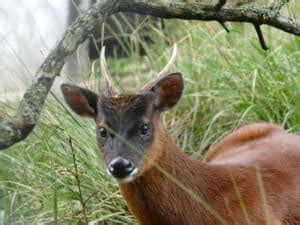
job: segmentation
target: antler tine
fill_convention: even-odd
[[[108,68],[105,57],[105,46],[103,46],[101,50],[100,56],[100,60],[101,76],[102,74],[101,80],[103,83],[103,93],[109,97],[118,95],[118,91],[114,83],[108,70]]]
[[[175,62],[177,53],[177,45],[176,42],[173,46],[173,49],[172,54],[170,59],[164,68],[152,79],[145,85],[142,88],[140,92],[144,92],[150,90],[155,84],[157,82],[161,79],[166,76]]]

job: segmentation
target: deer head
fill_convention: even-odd
[[[79,115],[89,117],[95,119],[97,130],[96,134],[98,145],[101,151],[104,164],[109,175],[113,176],[118,182],[130,182],[150,168],[153,162],[161,153],[160,145],[163,129],[160,122],[160,117],[161,113],[175,106],[182,94],[183,88],[183,81],[180,73],[168,73],[175,60],[177,48],[174,44],[172,56],[167,64],[155,78],[149,82],[135,94],[118,95],[118,92],[108,71],[105,59],[105,51],[104,46],[101,50],[100,61],[102,76],[102,90],[100,95],[82,88],[64,83],[61,87],[65,100],[72,110]]]

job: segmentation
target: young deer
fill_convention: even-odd
[[[119,96],[112,80],[108,72],[103,48],[101,54],[101,68],[104,86],[100,96],[88,90],[68,84],[62,84],[62,92],[67,103],[78,115],[90,117],[95,120],[97,128],[97,140],[108,174],[118,181],[120,190],[127,203],[129,209],[141,225],[191,225],[244,224],[261,225],[300,224],[300,137],[286,132],[276,125],[265,123],[252,124],[239,129],[224,138],[207,152],[203,161],[195,160],[184,154],[177,146],[163,126],[160,119],[162,113],[176,105],[182,94],[183,88],[183,81],[180,73],[166,74],[174,61],[176,53],[176,45],[170,61],[158,76],[136,94]]]

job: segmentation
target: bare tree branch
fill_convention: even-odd
[[[25,93],[21,102],[16,116],[8,121],[0,121],[0,149],[4,149],[26,138],[36,124],[42,110],[45,100],[54,80],[60,73],[65,61],[65,58],[75,50],[79,44],[83,42],[94,29],[104,22],[105,18],[117,12],[133,12],[141,14],[154,16],[167,19],[175,18],[179,19],[226,22],[228,21],[235,22],[244,22],[260,25],[268,25],[295,35],[300,35],[300,22],[280,15],[279,11],[284,4],[287,3],[287,0],[278,0],[270,7],[261,7],[252,5],[237,7],[229,7],[225,5],[226,1],[220,0],[218,5],[197,4],[171,3],[151,3],[147,0],[103,0],[98,2],[89,10],[75,21],[66,32],[61,40],[54,49],[48,56],[38,70],[32,83]]]
[[[261,46],[263,50],[268,50],[268,48],[265,41],[262,31],[259,24],[254,24],[254,27],[258,36],[259,41]]]
[[[227,0],[218,0],[218,1],[214,8],[216,9],[214,10],[219,10],[226,4]],[[218,21],[225,31],[229,33],[230,31],[226,25],[225,22],[224,22],[220,20]]]

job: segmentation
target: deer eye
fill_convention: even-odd
[[[143,135],[147,135],[149,131],[149,125],[147,124],[145,124],[141,126],[140,129],[140,134]]]
[[[102,138],[106,138],[107,136],[107,131],[104,127],[100,127],[98,132],[99,132],[100,137]]]

